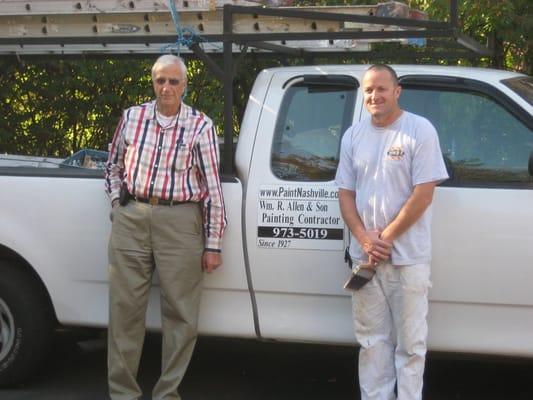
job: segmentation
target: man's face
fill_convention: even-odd
[[[181,103],[181,99],[186,87],[186,77],[183,73],[178,65],[172,64],[158,67],[154,70],[152,78],[154,91],[161,111],[170,110],[176,113]]]
[[[365,107],[374,119],[386,119],[393,114],[399,109],[398,100],[401,90],[400,86],[395,85],[393,78],[387,70],[369,70],[364,75],[362,84],[363,88]]]

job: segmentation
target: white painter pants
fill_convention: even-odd
[[[397,400],[420,400],[422,396],[423,377],[425,361],[427,334],[428,290],[430,286],[430,264],[420,264],[404,266],[394,266],[390,264],[382,264],[377,267],[376,273],[372,280],[353,294],[353,307],[356,338],[360,345],[359,362],[359,380],[361,392],[361,400],[396,400],[394,389],[397,383]]]

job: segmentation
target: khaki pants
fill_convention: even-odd
[[[156,206],[130,201],[129,205],[113,209],[113,223],[109,247],[109,314],[108,351],[108,377],[110,397],[114,400],[128,400],[140,398],[142,393],[136,379],[145,335],[145,317],[153,272],[157,269],[161,292],[162,340],[162,370],[160,378],[153,390],[153,399],[163,400],[180,399],[177,389],[185,373],[192,355],[197,336],[198,313],[202,283],[201,259],[203,250],[202,222],[199,204],[189,203],[172,206]]]

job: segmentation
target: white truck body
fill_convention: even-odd
[[[354,344],[350,293],[341,288],[350,273],[342,258],[351,237],[340,216],[333,177],[340,138],[346,127],[366,116],[359,84],[366,66],[343,65],[266,69],[258,77],[250,95],[235,155],[236,176],[222,182],[229,222],[223,244],[223,267],[205,278],[199,329],[201,334],[332,344]],[[533,148],[531,78],[511,72],[467,68],[428,66],[397,66],[408,108],[415,112],[431,108],[426,116],[435,123],[441,137],[441,147],[455,169],[456,178],[436,188],[433,209],[433,253],[429,321],[429,350],[533,357],[533,181],[528,168]],[[100,171],[0,168],[0,260],[4,260],[0,285],[8,285],[9,271],[15,268],[26,268],[49,298],[57,321],[65,325],[106,327],[108,318],[107,243],[110,234],[109,205]],[[149,328],[158,329],[160,321],[158,288],[156,277],[146,322]],[[311,147],[300,155],[316,150],[315,155],[291,164],[291,157],[276,162],[273,157],[301,145]],[[319,126],[320,115],[335,111],[335,100],[345,105],[342,123]],[[461,137],[470,135],[460,121],[471,120],[470,129],[481,138],[465,154]],[[11,367],[6,339],[0,352],[0,376]],[[316,96],[331,96],[331,100],[308,103],[301,114],[295,102]],[[0,290],[0,314],[16,316]],[[520,81],[520,95],[507,83]],[[306,124],[316,128],[305,132],[297,127]],[[491,119],[506,118],[501,127]],[[461,110],[452,109],[461,101]],[[309,169],[315,171],[299,179]],[[294,108],[296,117],[287,116]],[[481,120],[472,119],[477,111]],[[470,154],[481,149],[483,155]],[[516,144],[511,137],[520,135]]]

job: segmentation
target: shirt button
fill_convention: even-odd
[[[162,147],[160,146],[158,148],[160,151]]]

